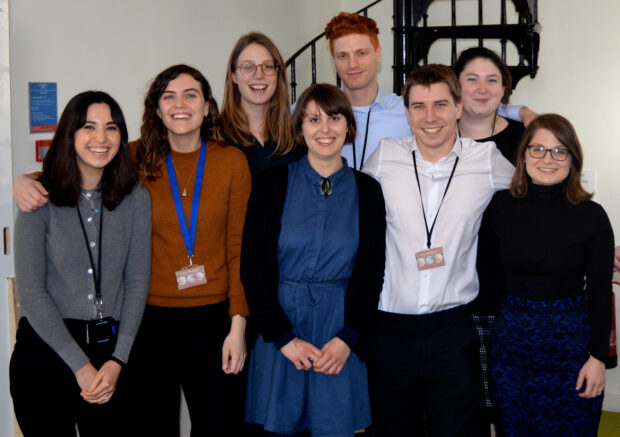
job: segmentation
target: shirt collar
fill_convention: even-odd
[[[387,95],[381,91],[382,90],[378,87],[377,95],[376,96],[374,100],[371,104],[367,106],[369,108],[375,105],[379,105],[382,109],[385,109],[387,104],[386,99]],[[354,109],[357,108],[367,108],[365,107],[354,107]],[[343,87],[339,88],[343,91]]]
[[[441,159],[440,161],[448,158],[453,154],[457,157],[461,158],[462,154],[463,147],[462,140],[457,131],[456,135],[456,139],[454,145],[452,149],[447,156]],[[411,140],[408,146],[409,152],[417,151],[416,155],[422,156],[419,150],[419,147],[416,140],[415,135],[410,137]]]

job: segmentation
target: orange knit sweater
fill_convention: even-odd
[[[221,146],[213,142],[208,142],[207,149],[204,176],[200,201],[193,264],[204,265],[207,280],[207,284],[181,290],[177,288],[175,272],[188,264],[187,251],[180,229],[168,179],[168,173],[164,162],[161,169],[162,176],[154,181],[142,181],[152,195],[152,253],[150,290],[147,300],[147,304],[166,307],[190,307],[217,303],[229,298],[229,314],[248,315],[249,311],[240,279],[240,257],[242,236],[247,204],[251,188],[251,178],[246,158],[241,151],[229,146]],[[189,153],[171,152],[180,192],[185,188],[188,196],[181,197],[188,228],[199,150]],[[134,152],[138,142],[133,142],[130,147]]]

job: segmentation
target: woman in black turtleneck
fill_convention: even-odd
[[[614,240],[610,223],[604,210],[580,184],[583,154],[571,122],[558,115],[548,114],[535,119],[527,128],[517,152],[516,169],[510,190],[497,192],[485,213],[480,234],[480,262],[481,300],[488,305],[503,302],[496,322],[490,354],[492,399],[499,411],[499,426],[507,436],[560,435],[596,436],[602,405],[611,318],[611,284],[613,264]],[[492,296],[490,290],[504,290],[503,296]]]

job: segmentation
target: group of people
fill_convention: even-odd
[[[17,422],[26,437],[50,434],[92,436],[127,435],[178,436],[181,389],[188,404],[192,436],[276,435],[349,436],[370,426],[375,436],[417,435],[478,437],[489,434],[489,421],[505,436],[560,435],[596,436],[602,403],[611,316],[612,228],[604,211],[580,185],[583,152],[571,123],[557,114],[537,116],[525,107],[505,107],[512,88],[509,70],[495,53],[480,46],[463,51],[453,68],[435,64],[413,68],[400,97],[378,88],[377,71],[382,55],[374,20],[343,12],[330,21],[325,32],[343,89],[315,83],[303,92],[290,114],[284,61],[274,43],[262,33],[250,33],[239,38],[228,60],[221,113],[201,72],[187,65],[173,65],[155,76],[146,95],[141,138],[129,144],[122,112],[112,97],[96,90],[78,94],[67,104],[40,174],[18,176],[14,184],[17,207],[15,264],[21,316],[9,373]]]

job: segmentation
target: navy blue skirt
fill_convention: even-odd
[[[585,296],[549,301],[535,301],[509,296],[496,321],[490,351],[490,371],[492,400],[498,410],[500,427],[507,437],[520,436],[578,436],[583,437],[596,436],[601,413],[603,394],[593,399],[580,398],[575,388],[579,371],[588,358],[589,324]]]

